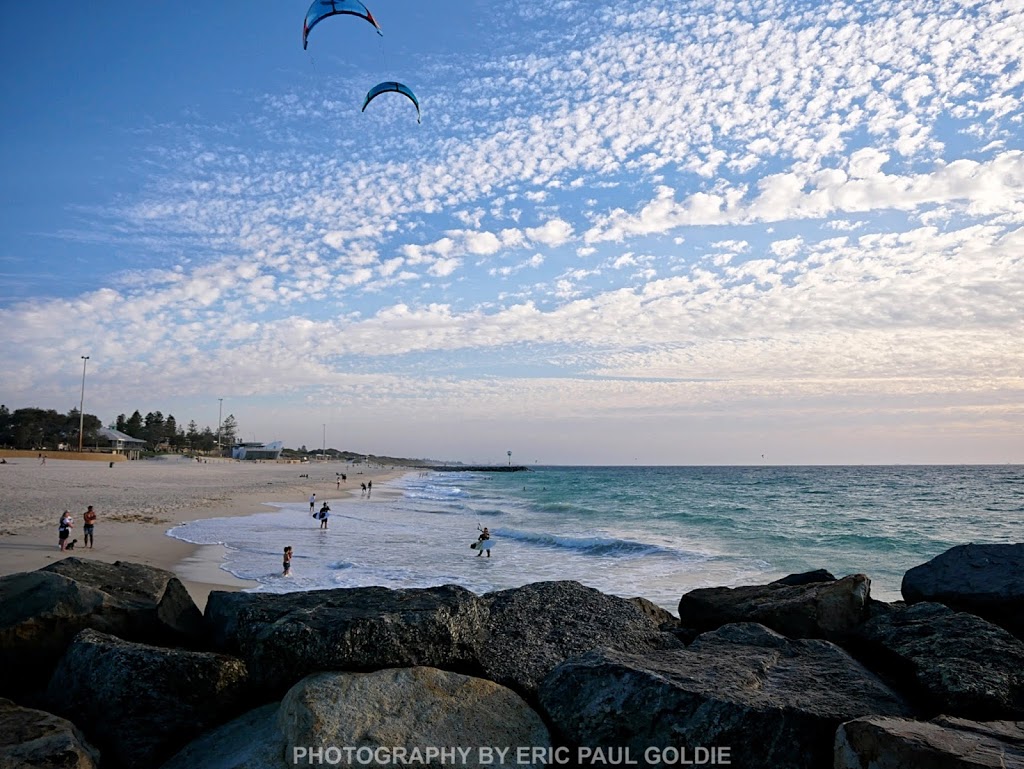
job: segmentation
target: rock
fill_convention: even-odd
[[[487,607],[475,594],[453,584],[434,588],[394,590],[381,587],[354,588],[278,594],[212,592],[208,600],[206,620],[212,640],[222,649],[235,650],[244,658],[256,683],[267,697],[278,696],[310,673],[325,671],[364,672],[386,668],[425,665],[462,672],[478,672],[480,648],[484,636]]]
[[[70,556],[39,570],[65,576],[79,584],[94,587],[111,596],[130,610],[126,624],[125,637],[143,642],[158,642],[162,645],[187,644],[197,641],[202,635],[202,614],[181,582],[172,572],[146,565],[119,561],[113,564]]]
[[[89,628],[134,640],[172,644],[196,642],[200,638],[201,614],[179,580],[169,572],[151,567],[121,562],[110,564],[67,557],[41,570],[0,577],[0,668],[5,672],[0,678],[0,693],[21,697],[28,691],[45,686],[57,661],[75,635],[81,630]]]
[[[823,582],[834,582],[837,578],[825,569],[818,569],[816,570],[789,575],[771,583],[772,584],[791,586],[798,586]]]
[[[669,630],[679,626],[679,620],[669,611],[647,599],[642,597],[633,597],[628,600],[638,607],[644,614],[651,618],[656,626],[663,630]]]
[[[104,769],[116,766],[145,769],[155,766],[203,730],[228,718],[238,711],[247,691],[246,667],[240,660],[220,654],[158,647],[126,641],[91,630],[84,630],[76,637],[59,663],[46,694],[57,712],[76,719],[88,735],[104,752]]]
[[[0,699],[0,769],[96,769],[99,765],[100,756],[98,751],[86,742],[82,734],[71,722],[43,711],[21,707],[6,699]]]
[[[284,738],[277,725],[277,715],[280,704],[275,702],[250,711],[235,719],[206,733],[190,743],[160,768],[163,769],[295,769],[296,764],[285,760]]]
[[[905,609],[880,616],[863,625],[857,636],[865,642],[860,658],[872,669],[907,687],[920,700],[922,709],[934,715],[945,714],[983,720],[1005,718],[1024,719],[1024,644],[1003,628],[971,614],[954,611],[938,603],[920,603]]]
[[[835,644],[821,640],[790,640],[762,626],[744,624],[701,635],[690,648],[634,654],[604,649],[562,663],[544,681],[538,694],[549,724],[571,745],[630,750],[631,759],[657,766],[679,765],[686,762],[661,750],[686,746],[691,764],[697,747],[719,751],[718,758],[729,760],[731,766],[782,769],[819,769],[830,764],[836,727],[843,722],[865,715],[908,716],[911,712],[901,698]]]
[[[486,594],[483,598],[489,607],[488,634],[484,645],[482,661],[485,677],[515,690],[532,701],[538,686],[547,674],[566,659],[603,646],[639,653],[654,649],[678,647],[682,645],[675,637],[659,631],[654,621],[629,600],[605,594],[574,581],[535,583],[512,589]]]
[[[1024,639],[1024,543],[1013,544],[965,545],[954,547],[926,563],[906,571],[902,584],[902,594],[908,604],[923,602],[938,602],[957,610],[975,614],[1003,627],[1013,633],[1019,638]]]
[[[928,723],[900,718],[868,717],[856,719],[844,724],[837,730],[834,751],[834,769],[988,769],[1024,769],[1024,724],[1004,721],[980,723],[954,718],[940,718]]]
[[[540,766],[529,761],[515,762],[517,747],[550,747],[550,738],[541,718],[516,693],[493,682],[427,667],[415,667],[360,674],[329,673],[310,676],[292,688],[285,697],[278,713],[278,726],[286,738],[285,757],[301,764],[308,760],[308,746],[359,746],[360,754],[342,755],[339,763],[324,755],[330,765],[372,767],[390,767],[396,764],[415,767],[441,763],[437,756],[397,755],[392,751],[461,746],[447,763],[469,768],[491,766],[496,760],[484,761],[480,747],[511,747],[509,762],[521,766]]]
[[[870,592],[870,581],[865,575],[859,574],[828,582],[788,585],[781,582],[755,586],[707,588],[697,589],[683,595],[679,604],[679,618],[682,625],[703,630],[712,630],[725,624],[737,622],[757,622],[792,638],[821,638],[838,641],[844,639],[867,618],[867,608]]]

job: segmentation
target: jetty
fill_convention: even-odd
[[[528,466],[518,465],[446,465],[442,466],[431,466],[430,470],[441,472],[518,472],[529,471]]]

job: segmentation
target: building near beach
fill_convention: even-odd
[[[283,450],[283,441],[275,441],[270,443],[250,442],[239,442],[234,445],[231,450],[231,454],[232,458],[242,460],[278,460]]]
[[[112,428],[98,428],[96,432],[98,447],[108,449],[116,454],[122,454],[131,459],[138,459],[147,444],[145,440],[138,439]]]

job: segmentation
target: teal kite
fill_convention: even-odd
[[[358,0],[314,0],[307,13],[303,25],[303,45],[304,51],[308,44],[308,36],[311,30],[323,19],[336,15],[354,15],[367,21],[375,27],[379,35],[383,34],[377,21],[363,3]]]
[[[378,84],[369,90],[364,101],[361,111],[364,111],[370,102],[380,94],[388,92],[397,92],[407,97],[415,105],[417,114],[417,122],[421,123],[420,105],[412,90],[405,85],[401,83],[393,81],[387,81]]]

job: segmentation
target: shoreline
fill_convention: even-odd
[[[211,590],[242,590],[258,584],[237,578],[222,568],[225,548],[221,545],[198,545],[170,536],[167,531],[186,522],[215,518],[247,516],[269,511],[274,504],[304,502],[313,491],[319,500],[329,501],[359,494],[359,483],[370,479],[380,486],[379,500],[389,498],[383,483],[411,472],[412,468],[370,466],[356,470],[342,461],[311,464],[285,463],[250,463],[231,460],[212,460],[202,464],[176,457],[119,462],[112,469],[108,463],[49,457],[45,466],[33,458],[10,458],[0,468],[0,484],[5,488],[0,503],[0,575],[33,571],[70,556],[107,562],[130,561],[168,570],[178,576],[202,612]],[[56,522],[64,509],[71,510],[75,522],[70,538],[79,540],[71,552],[59,551]],[[81,513],[91,503],[98,512],[94,549],[84,548]],[[348,481],[338,489],[335,473],[347,474]]]

